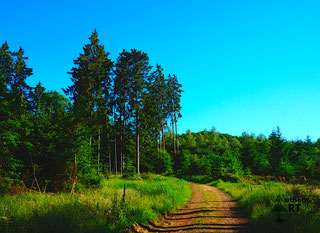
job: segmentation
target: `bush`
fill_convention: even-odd
[[[144,172],[141,174],[141,178],[144,179],[153,179],[152,173],[148,172]]]
[[[279,172],[277,172],[280,176],[289,177],[294,177],[296,173],[296,169],[295,168],[289,160],[289,159],[285,157],[281,159],[279,166],[277,170]]]
[[[188,151],[184,151],[183,153],[182,166],[183,175],[202,175],[201,162],[201,161],[198,155],[194,154],[192,154]]]
[[[226,182],[228,181],[234,183],[238,183],[242,181],[240,176],[239,176],[235,174],[230,173],[226,173],[222,175],[221,178],[222,180]]]
[[[133,165],[132,160],[128,160],[126,164],[125,165],[123,173],[123,176],[121,177],[126,178],[134,178],[136,175],[136,169]]]
[[[157,173],[163,174],[161,173],[168,174],[172,174],[173,172],[173,164],[172,159],[169,153],[163,150],[160,150],[158,164],[156,168]]]

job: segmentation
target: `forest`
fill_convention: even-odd
[[[194,133],[188,132],[179,136],[179,141],[181,145],[182,155],[181,172],[185,175],[207,175],[218,179],[228,173],[240,176],[273,176],[283,180],[287,179],[293,182],[301,181],[305,182],[308,180],[319,181],[320,177],[320,155],[319,157],[320,139],[313,143],[309,136],[304,140],[298,139],[291,141],[286,140],[282,135],[279,126],[271,132],[271,134],[267,137],[261,134],[257,136],[245,132],[240,136],[232,136],[228,134],[217,133],[214,127],[210,132],[206,130],[198,133]]]
[[[0,152],[1,156],[0,165],[1,192],[9,192],[10,188],[20,186],[41,191],[49,191],[70,190],[99,184],[104,176],[110,174],[125,174],[130,175],[146,171],[160,173],[167,172],[172,164],[172,159],[177,160],[178,151],[177,120],[181,117],[180,110],[181,85],[174,74],[165,75],[161,66],[157,65],[153,68],[149,63],[149,58],[146,53],[134,49],[121,52],[116,61],[112,61],[99,40],[96,29],[89,39],[91,43],[84,45],[82,53],[74,61],[74,66],[69,73],[73,85],[64,88],[64,95],[56,91],[47,91],[40,82],[34,87],[27,86],[26,79],[32,75],[32,69],[27,66],[27,59],[22,48],[15,52],[11,51],[7,43],[2,44],[0,51],[1,93]],[[170,123],[172,127],[173,144],[176,148],[172,158],[165,150],[168,137],[167,127]]]
[[[34,87],[27,85],[26,80],[32,78],[33,70],[27,64],[27,59],[22,48],[17,51],[11,51],[7,42],[0,47],[0,77],[0,192],[5,193],[31,189],[43,192],[67,191],[72,193],[79,189],[99,185],[103,178],[116,173],[128,177],[143,173],[153,173],[183,177],[198,175],[204,175],[216,178],[222,178],[232,174],[239,176],[273,176],[288,179],[320,180],[320,140],[313,142],[310,138],[288,141],[282,135],[279,127],[273,130],[269,136],[244,133],[239,137],[217,132],[215,128],[196,133],[188,132],[178,135],[178,120],[182,117],[180,101],[183,92],[181,84],[175,74],[166,75],[161,65],[151,66],[147,53],[133,49],[129,51],[123,50],[115,61],[109,59],[110,55],[99,41],[96,29],[90,37],[79,56],[73,61],[74,66],[68,73],[73,84],[63,89],[64,94],[46,89],[40,82]]]

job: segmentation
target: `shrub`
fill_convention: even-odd
[[[163,174],[161,173],[168,174],[172,174],[173,172],[173,164],[172,159],[169,153],[163,150],[160,150],[158,164],[156,168],[157,173]]]
[[[132,160],[128,160],[126,164],[125,165],[123,173],[123,178],[134,178],[136,175],[136,169],[133,165],[133,164]]]

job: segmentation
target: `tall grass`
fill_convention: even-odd
[[[249,219],[253,232],[303,232],[308,232],[313,233],[320,232],[320,196],[311,190],[313,189],[302,185],[289,185],[281,183],[271,182],[260,182],[259,184],[222,182],[222,180],[218,180],[209,184],[227,192],[238,201],[239,204],[246,213]],[[307,198],[311,201],[309,203],[303,202],[287,202],[287,200],[294,197],[296,198]],[[295,205],[295,212],[289,211],[289,204],[300,204],[299,213]]]
[[[7,195],[0,197],[0,232],[29,232],[33,233],[38,232],[81,232],[123,232],[135,223],[141,223],[154,218],[163,213],[184,204],[191,197],[191,191],[188,183],[182,180],[174,178],[155,175],[151,175],[148,179],[126,180],[116,177],[104,181],[102,187],[98,189],[85,191],[72,196],[63,193],[55,194],[28,193],[16,195]],[[126,188],[125,202],[122,201],[124,184]]]

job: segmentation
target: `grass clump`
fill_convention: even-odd
[[[282,183],[270,182],[259,182],[259,184],[225,182],[221,180],[220,180],[209,183],[209,184],[229,193],[233,197],[236,199],[250,220],[250,224],[254,232],[319,232],[320,226],[320,198],[318,194],[314,192],[312,188],[301,185],[290,185]],[[294,205],[293,211],[289,211],[289,204]],[[303,201],[303,198],[309,200],[309,202]],[[297,210],[297,204],[300,204],[298,212]]]
[[[132,224],[145,222],[158,216],[162,213],[173,209],[184,204],[191,196],[191,191],[188,183],[180,179],[148,174],[147,179],[123,179],[119,177],[113,177],[102,182],[101,188],[83,191],[72,196],[68,194],[62,193],[57,194],[29,193],[14,195],[5,195],[0,197],[0,232],[29,232],[33,233],[40,232],[81,232],[122,232],[129,228]],[[123,201],[123,190],[125,184],[126,190],[125,201]]]

